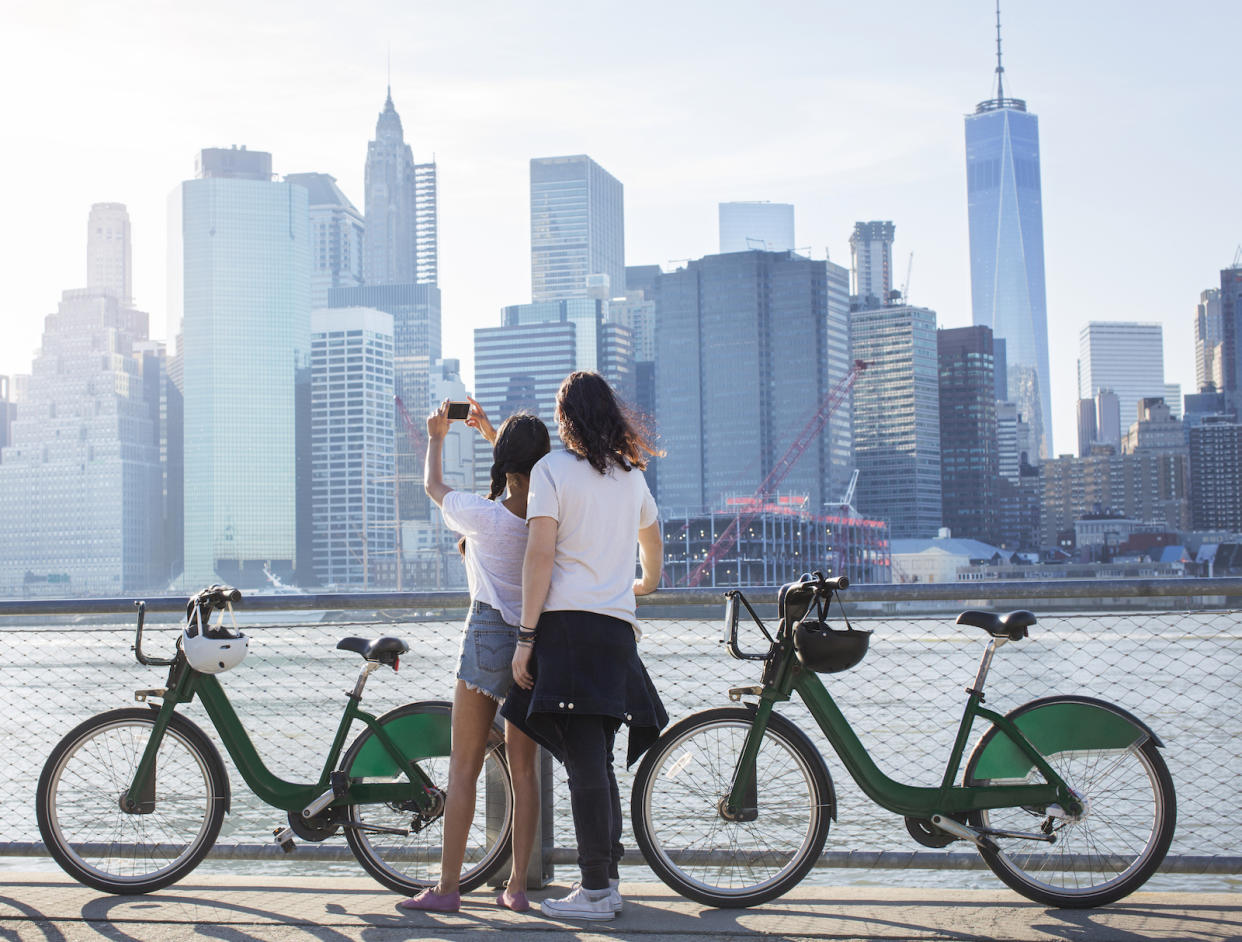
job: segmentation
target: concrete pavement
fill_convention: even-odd
[[[0,890],[0,939],[52,941],[219,939],[227,942],[305,940],[380,942],[403,939],[543,942],[547,940],[657,939],[661,942],[746,939],[991,940],[1125,940],[1242,940],[1242,895],[1139,892],[1119,903],[1097,910],[1054,910],[1028,902],[1007,890],[961,891],[859,887],[800,887],[780,900],[751,910],[714,910],[680,898],[661,884],[623,884],[625,911],[612,922],[570,924],[545,919],[536,911],[516,915],[493,905],[494,891],[469,893],[458,914],[407,913],[394,907],[399,898],[367,878],[284,878],[191,876],[180,884],[143,897],[120,897],[101,894],[55,874],[4,874]],[[533,900],[565,892],[555,887],[533,895]]]

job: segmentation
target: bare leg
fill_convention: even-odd
[[[505,723],[506,749],[514,796],[514,804],[511,867],[508,885],[512,891],[525,891],[527,884],[527,871],[535,836],[540,804],[540,797],[535,769],[536,743],[509,722]]]
[[[498,707],[497,701],[469,687],[459,679],[456,685],[452,715],[452,745],[443,826],[443,839],[440,880],[434,890],[438,895],[457,892],[470,827],[474,818],[477,780],[483,764],[487,738]]]

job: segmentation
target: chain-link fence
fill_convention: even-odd
[[[1113,701],[1147,722],[1166,745],[1165,755],[1178,791],[1178,825],[1165,871],[1220,875],[1209,886],[1235,885],[1241,868],[1232,821],[1242,769],[1242,740],[1236,731],[1242,711],[1242,613],[1235,609],[1129,610],[1121,600],[1111,610],[1069,611],[1064,599],[1035,606],[1040,618],[1029,638],[998,653],[988,680],[987,705],[1003,713],[1041,695],[1074,693]],[[242,666],[221,678],[263,760],[275,774],[293,781],[315,781],[360,661],[334,647],[344,635],[398,635],[412,644],[397,676],[385,671],[371,677],[363,706],[376,714],[410,700],[451,698],[461,619],[412,617],[410,612],[363,612],[368,596],[331,597],[331,606],[353,605],[354,611],[288,613],[280,625],[263,612],[249,615],[250,654]],[[23,855],[0,865],[43,866],[33,798],[41,767],[55,742],[79,721],[102,710],[133,705],[133,690],[164,685],[163,670],[136,665],[131,653],[133,624],[95,615],[0,618],[0,704],[10,771],[0,785],[1,855]],[[939,783],[987,635],[953,623],[953,615],[852,615],[854,626],[874,629],[869,654],[855,670],[825,678],[830,691],[881,769],[899,781],[923,786]],[[730,660],[719,642],[721,604],[681,606],[666,592],[640,611],[646,633],[639,649],[672,718],[726,703],[729,686],[757,683],[761,663]],[[792,701],[779,709],[807,731],[825,756],[836,786],[839,809],[823,862],[832,867],[878,866],[938,870],[951,883],[974,878],[957,871],[982,867],[977,855],[956,845],[940,853],[914,844],[901,819],[872,804],[854,784],[801,703]],[[285,816],[251,796],[222,749],[235,792],[219,845],[266,845]],[[553,774],[556,862],[572,863],[574,840],[562,770]],[[302,846],[290,861],[321,868],[350,867],[342,840]],[[168,654],[177,634],[173,615],[149,616],[145,645],[150,654]],[[774,620],[773,590],[754,590],[759,615]],[[200,703],[185,707],[186,715],[215,737]],[[626,818],[632,769],[620,775]],[[756,628],[748,648],[761,642]],[[1041,584],[1025,587],[1039,597]],[[993,885],[982,873],[977,885]],[[634,849],[626,862],[640,863]]]

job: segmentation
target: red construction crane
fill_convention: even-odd
[[[394,396],[395,406],[404,428],[412,451],[415,455],[424,450],[425,444],[425,438],[418,426],[412,419],[399,396]]]
[[[738,540],[742,526],[759,513],[795,463],[814,439],[820,434],[828,420],[850,390],[859,373],[868,367],[863,360],[855,360],[850,370],[831,390],[798,436],[762,482],[747,503],[748,508],[739,513],[709,549],[704,559],[686,580],[686,587],[696,587],[718,560],[731,550]]]

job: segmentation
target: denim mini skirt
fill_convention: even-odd
[[[468,687],[499,701],[505,700],[513,683],[512,661],[517,639],[517,627],[506,623],[498,610],[484,602],[475,600],[471,605],[462,637],[457,675]]]

